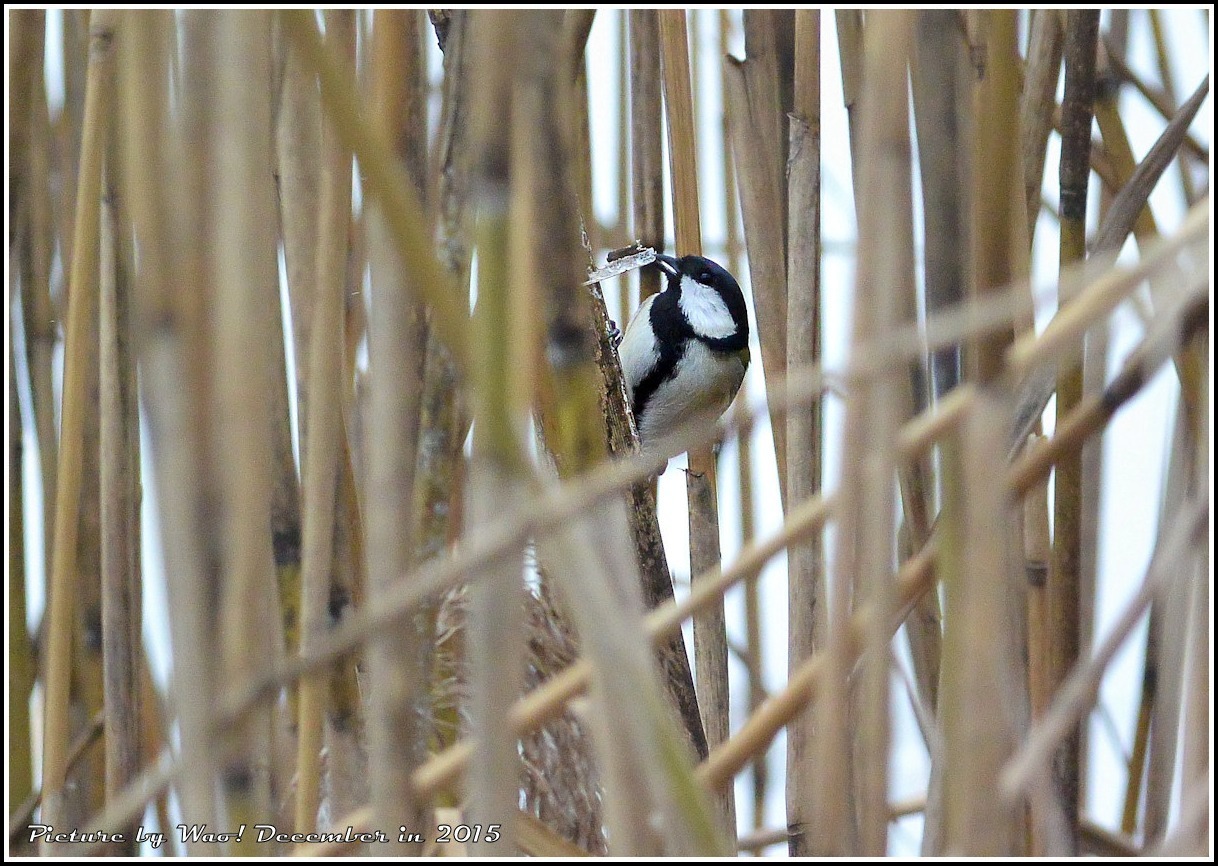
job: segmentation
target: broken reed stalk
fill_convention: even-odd
[[[796,13],[795,56],[795,109],[790,118],[788,196],[789,208],[788,251],[787,370],[821,362],[820,278],[820,12],[800,10]],[[823,571],[823,540],[815,535],[802,544],[792,546],[788,553],[788,672],[824,645],[826,622]],[[787,415],[787,488],[790,503],[797,504],[820,492],[822,484],[822,402],[816,401]],[[793,720],[787,731],[786,804],[791,856],[805,856],[805,810],[814,787],[818,784],[811,753],[814,733],[810,713]]]
[[[677,252],[681,255],[702,255],[694,105],[691,84],[686,10],[661,10],[658,14],[666,117],[669,137],[670,174],[673,190],[673,207]],[[694,620],[694,645],[697,694],[708,745],[712,749],[729,736],[729,693],[726,618],[721,604]],[[701,574],[721,562],[715,456],[710,445],[689,452],[687,480],[690,574]],[[730,790],[719,797],[720,829],[731,841],[735,838],[736,819],[734,796]]]
[[[140,764],[140,667],[143,662],[142,597],[140,574],[140,523],[139,424],[135,371],[131,340],[131,273],[118,262],[115,197],[113,191],[111,201],[103,204],[101,232],[100,331],[99,361],[100,413],[101,632],[106,724],[105,749],[105,800],[113,799],[135,776]],[[135,854],[133,826],[129,828],[128,842],[111,849],[117,854]],[[122,164],[114,164],[110,171],[119,172]]]
[[[415,558],[413,490],[417,456],[424,342],[414,298],[426,295],[405,266],[393,243],[385,204],[377,199],[368,214],[373,307],[369,318],[370,382],[367,452],[368,603],[374,605],[409,572]],[[418,827],[425,823],[427,803],[414,792],[408,780],[425,753],[428,688],[428,616],[418,616],[370,646],[369,766],[372,798],[380,825]],[[414,127],[421,122],[417,77],[419,44],[416,13],[408,10],[378,11],[374,18],[371,68],[373,129],[382,141],[390,142],[395,158],[408,168],[406,186],[422,200],[422,171],[427,158]],[[418,846],[393,842],[396,854],[419,854]]]
[[[89,70],[85,112],[85,137],[82,143],[72,263],[69,279],[68,321],[66,327],[63,396],[54,543],[47,616],[46,704],[43,737],[43,823],[62,823],[69,742],[69,691],[71,676],[79,498],[81,494],[87,371],[84,367],[89,351],[87,340],[97,300],[99,271],[99,226],[106,125],[111,120],[114,84],[112,45],[116,20],[114,12],[100,11],[90,29]],[[45,854],[56,850],[51,844],[42,845]]]
[[[1027,236],[1031,245],[1041,207],[1046,149],[1056,106],[1056,89],[1062,62],[1062,32],[1061,15],[1057,9],[1031,10],[1030,38],[1025,66],[1023,88],[1020,99],[1020,120],[1022,160],[1027,211]]]
[[[222,487],[223,580],[220,604],[221,666],[227,681],[251,680],[281,652],[281,632],[269,626],[261,612],[274,605],[274,557],[270,534],[273,453],[270,392],[272,307],[266,300],[277,285],[274,193],[266,169],[271,163],[271,14],[222,12],[209,15],[205,50],[213,52],[217,74],[211,82],[214,113],[209,144],[213,149],[211,217],[215,232],[212,266],[216,281],[214,385],[218,420],[216,441]],[[271,712],[256,715],[230,734],[239,744],[224,767],[222,778],[229,809],[229,820],[253,825],[272,813],[270,776]],[[235,844],[235,851],[258,852],[253,835],[246,834]]]
[[[1086,257],[1085,228],[1096,54],[1099,14],[1094,11],[1074,11],[1068,12],[1064,40],[1065,79],[1060,187],[1061,236],[1059,257],[1063,268]],[[1048,587],[1052,620],[1050,638],[1052,683],[1058,688],[1079,655],[1080,610],[1079,595],[1081,457],[1077,456],[1059,462],[1054,478],[1054,540]],[[1079,743],[1077,730],[1061,743],[1055,763],[1055,789],[1070,835],[1064,854],[1076,852],[1079,794]],[[1057,386],[1057,416],[1059,425],[1082,399],[1081,349],[1070,353],[1060,362]]]
[[[328,127],[322,134],[321,196],[318,208],[319,233],[316,248],[315,293],[311,308],[308,380],[316,398],[308,404],[310,436],[303,454],[304,511],[302,515],[303,539],[300,581],[300,643],[303,654],[309,652],[327,627],[333,542],[342,399],[342,323],[348,232],[351,219],[351,157]],[[327,713],[327,681],[320,673],[300,682],[297,728],[295,827],[297,833],[312,833],[319,807],[323,718]],[[336,11],[327,16],[327,39],[339,57],[353,58],[355,43],[354,14]]]

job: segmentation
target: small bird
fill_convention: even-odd
[[[644,454],[657,454],[676,446],[669,438],[684,423],[700,414],[717,419],[729,406],[743,380],[750,361],[748,345],[749,323],[743,294],[735,278],[720,265],[704,257],[690,254],[679,258],[657,254],[656,263],[668,276],[667,289],[646,299],[630,321],[620,346],[620,357]]]

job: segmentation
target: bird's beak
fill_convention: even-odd
[[[674,257],[662,254],[657,254],[656,261],[661,270],[673,276],[677,275],[679,271],[678,260]]]

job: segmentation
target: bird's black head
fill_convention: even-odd
[[[678,258],[657,254],[657,264],[668,276],[668,290],[675,292],[694,332],[699,337],[724,338],[729,336],[725,323],[716,322],[714,309],[702,304],[695,307],[692,289],[703,287],[714,292],[722,302],[734,325],[733,338],[747,342],[749,330],[747,312],[743,293],[735,278],[719,264],[703,256],[689,255]],[[690,298],[681,299],[683,291]]]

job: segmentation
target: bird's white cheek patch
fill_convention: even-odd
[[[681,294],[679,302],[682,311],[696,334],[711,338],[725,338],[733,335],[736,331],[736,325],[722,298],[716,291],[697,282],[689,276],[683,276],[681,284]]]

